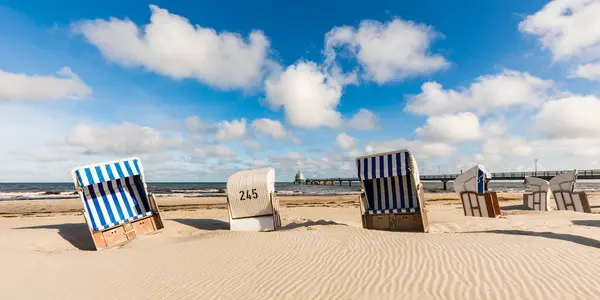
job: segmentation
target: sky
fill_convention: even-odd
[[[223,181],[240,169],[275,167],[278,181],[291,181],[298,169],[311,177],[354,176],[356,156],[408,148],[417,159],[421,174],[456,173],[482,163],[490,172],[531,171],[537,158],[539,170],[600,168],[600,22],[600,0],[412,1],[211,1],[60,1],[0,0],[0,182],[70,181],[73,167],[129,157],[141,157],[148,181]]]

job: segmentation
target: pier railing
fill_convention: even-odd
[[[560,171],[554,171],[510,172],[506,172],[492,173],[492,180],[523,180],[529,176],[536,177],[548,180],[555,176],[571,171],[572,170],[562,170]],[[357,177],[345,177],[347,178],[339,177],[332,177],[330,178],[325,178],[307,179],[305,184],[315,184],[319,185],[326,184],[332,184],[339,183],[340,186],[346,181],[350,186],[354,182],[358,182],[361,180]],[[441,174],[437,175],[421,175],[419,180],[426,181],[442,181],[444,184],[457,178],[461,174]],[[600,169],[593,169],[589,170],[578,170],[578,179],[592,179],[590,180],[600,179]]]

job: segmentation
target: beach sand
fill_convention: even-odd
[[[428,194],[430,234],[373,231],[362,229],[356,196],[310,197],[280,197],[283,228],[275,232],[258,233],[232,232],[228,230],[226,203],[224,198],[197,198],[163,197],[156,199],[161,207],[166,229],[159,233],[140,237],[121,247],[100,251],[87,251],[94,247],[80,211],[80,200],[1,201],[0,209],[0,299],[377,299],[600,299],[600,215],[561,211],[539,212],[522,209],[521,194],[500,194],[504,217],[495,219],[465,217],[459,200],[455,194]],[[589,198],[594,211],[600,211],[600,194],[591,194]]]

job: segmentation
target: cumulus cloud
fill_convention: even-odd
[[[285,128],[279,121],[266,118],[262,118],[252,122],[252,128],[256,131],[270,136],[275,139],[281,139],[289,137],[290,135]]]
[[[526,73],[509,70],[504,70],[501,74],[479,76],[470,87],[459,90],[445,90],[438,82],[428,82],[422,85],[422,93],[410,97],[405,110],[420,115],[437,115],[468,111],[482,114],[516,105],[536,107],[548,98],[549,93],[553,86],[553,81],[544,80]]]
[[[219,125],[216,136],[216,139],[219,141],[232,140],[244,138],[246,134],[246,119],[243,118],[239,120],[227,121],[222,121]]]
[[[375,114],[368,110],[363,108],[358,111],[350,120],[348,120],[346,125],[348,128],[360,130],[372,130],[381,128],[381,124]]]
[[[522,138],[514,137],[495,137],[485,140],[481,147],[481,152],[486,156],[492,155],[505,156],[524,156],[531,155],[533,152],[532,146],[527,141]]]
[[[594,63],[586,64],[578,66],[576,70],[570,74],[570,77],[577,77],[592,80],[600,81],[600,62],[596,63]]]
[[[600,2],[596,0],[554,0],[546,5],[539,11],[534,14],[529,16],[519,24],[519,28],[523,33],[532,34],[538,36],[540,41],[543,46],[551,51],[555,59],[564,59],[572,57],[576,55],[591,55],[596,57],[600,56],[600,18]]]
[[[195,149],[194,152],[195,156],[202,158],[215,158],[230,159],[234,158],[236,154],[234,150],[224,145],[206,145],[208,146],[203,146]]]
[[[85,154],[108,154],[131,155],[142,153],[148,153],[161,151],[167,147],[177,146],[182,144],[182,140],[177,138],[165,138],[158,132],[152,128],[126,122],[124,123],[105,126],[87,123],[79,123],[72,129],[66,140],[67,145],[79,147],[83,148]]]
[[[253,30],[246,39],[236,33],[226,32],[217,33],[214,29],[191,24],[188,19],[171,13],[154,5],[150,5],[151,15],[150,23],[140,28],[130,20],[113,18],[106,20],[101,19],[81,21],[73,24],[74,31],[83,35],[89,43],[97,47],[107,59],[127,67],[143,67],[150,71],[176,79],[193,78],[221,89],[250,88],[261,82],[265,70],[271,63],[267,57],[270,46],[269,40],[261,31]]]
[[[453,143],[477,140],[481,138],[481,129],[479,123],[479,119],[475,114],[468,112],[451,115],[432,116],[428,118],[425,125],[416,129],[415,133],[427,141],[438,142]]]
[[[293,65],[289,66],[282,72],[272,76],[266,80],[265,85],[267,100],[275,109],[283,107],[287,122],[294,126],[310,129],[314,129],[323,126],[336,128],[340,126],[342,122],[341,115],[336,109],[342,94],[342,85],[331,77],[326,73],[320,70],[318,65],[312,62],[307,62],[301,61]]]
[[[544,104],[539,112],[535,117],[535,126],[537,130],[545,136],[551,138],[596,138],[599,144],[600,144],[600,110],[600,99],[594,96],[572,96],[551,101]]]
[[[440,156],[448,156],[453,154],[456,150],[454,147],[445,143],[435,142],[426,142],[419,140],[395,139],[397,140],[392,140],[380,142],[372,142],[367,145],[365,151],[374,153],[394,151],[396,150],[407,149],[411,151],[413,155],[419,158],[426,158]]]
[[[336,138],[336,145],[343,150],[349,150],[351,149],[355,146],[356,142],[355,138],[345,133],[340,133]]]
[[[335,27],[326,34],[325,51],[327,64],[334,64],[337,55],[336,51],[346,50],[357,59],[364,72],[364,77],[380,84],[392,81],[398,81],[413,76],[431,73],[447,67],[449,63],[440,55],[431,54],[429,48],[434,39],[441,36],[430,26],[396,18],[388,22],[382,23],[377,21],[367,20],[361,22],[358,28],[349,26]]]
[[[217,129],[217,126],[216,126],[205,121],[196,116],[192,116],[185,119],[185,124],[187,129],[191,132],[209,132],[213,131]]]
[[[68,67],[64,67],[54,75],[29,75],[22,73],[12,73],[4,71],[0,69],[0,100],[20,100],[24,101],[41,100],[74,99],[86,98],[92,94],[92,90],[74,73]]]
[[[251,151],[256,151],[260,150],[261,146],[256,140],[252,139],[247,139],[249,140],[244,140],[244,144],[247,149]]]

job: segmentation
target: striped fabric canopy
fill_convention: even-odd
[[[81,187],[83,187],[94,184],[111,180],[119,179],[142,174],[141,164],[138,158],[129,159],[116,161],[88,166],[75,169],[74,171]]]
[[[413,212],[419,212],[419,204],[416,187],[418,184],[417,166],[408,149],[395,152],[379,154],[357,158],[356,161],[359,177],[363,182],[368,205],[368,210],[364,213],[371,214]]]
[[[84,206],[84,213],[91,227],[95,231],[106,229],[153,214],[149,204],[148,197],[143,179],[142,168],[139,159],[130,159],[79,168],[74,170],[76,184],[81,188],[80,193]]]
[[[405,176],[410,173],[409,162],[410,152],[406,150],[396,152],[380,154],[362,157],[356,159],[356,162],[358,170],[358,176],[361,180],[365,180],[397,176]]]

